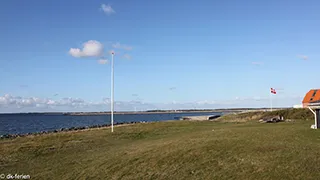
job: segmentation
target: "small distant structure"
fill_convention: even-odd
[[[320,89],[312,89],[306,94],[302,102],[303,108],[307,108],[314,114],[315,120],[315,124],[311,126],[312,129],[316,129],[320,128]]]
[[[303,108],[303,104],[298,104],[300,105],[295,105],[292,107],[298,109],[299,108]]]

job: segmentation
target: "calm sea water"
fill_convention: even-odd
[[[33,114],[26,115],[24,114],[0,114],[0,135],[9,134],[22,134],[35,132],[46,131],[51,131],[62,128],[81,127],[87,126],[96,125],[110,124],[110,115],[84,116],[75,116],[55,115]],[[147,122],[156,121],[173,120],[179,117],[184,116],[210,115],[216,115],[222,113],[203,113],[199,112],[197,113],[170,113],[148,114],[118,114],[114,115],[114,120],[115,124],[118,123],[134,122],[145,121]]]

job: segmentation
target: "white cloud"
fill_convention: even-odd
[[[304,55],[298,55],[298,58],[305,60],[308,60],[310,58],[308,56]]]
[[[108,15],[115,13],[114,9],[111,7],[111,5],[102,4],[101,7],[102,11]]]
[[[104,98],[98,102],[94,102],[86,101],[80,98],[71,98],[71,97],[59,99],[60,100],[55,100],[47,98],[27,97],[12,96],[8,94],[0,96],[0,113],[17,112],[58,112],[87,111],[109,111],[110,107],[110,98]],[[124,110],[129,111],[136,107],[141,108],[145,110],[149,108],[154,109],[155,107],[154,105],[137,101],[133,102],[129,101],[115,101],[115,110],[119,111]]]
[[[9,107],[13,108],[17,107],[21,108],[26,107],[42,107],[47,106],[45,107],[52,106],[75,106],[84,105],[87,103],[83,100],[78,98],[65,98],[56,101],[51,99],[45,98],[29,97],[25,97],[25,98],[17,96],[17,97],[6,94],[7,95],[1,96],[0,97],[0,107]]]
[[[47,103],[47,105],[52,105],[56,104],[56,102],[52,100],[49,100]]]
[[[98,60],[98,63],[101,64],[107,64],[108,62],[108,60],[106,59],[102,59]]]
[[[234,99],[227,100],[213,101],[207,100],[191,102],[186,102],[182,103],[178,102],[172,103],[159,103],[155,105],[160,109],[194,109],[192,108],[201,109],[209,109],[230,108],[264,108],[262,107],[268,108],[270,105],[270,99],[266,97],[260,97],[256,96],[258,97],[237,97]],[[302,98],[304,97],[296,96],[293,96],[289,97],[274,97],[273,100],[273,106],[276,107],[293,107],[293,105],[297,104],[301,104]]]
[[[128,45],[121,44],[118,42],[114,44],[112,44],[112,47],[116,49],[121,49],[129,51],[133,49],[133,47]]]
[[[94,40],[90,40],[84,43],[83,42],[83,47],[82,49],[76,48],[71,48],[68,53],[74,57],[78,58],[85,57],[98,57],[102,55],[103,54],[103,50],[104,48],[102,44],[98,41]]]
[[[197,105],[201,105],[210,104],[215,104],[216,102],[217,101],[213,101],[203,100],[205,101],[200,101],[196,102]]]
[[[74,57],[78,58],[83,56],[83,54],[80,49],[75,48],[71,48],[69,51],[69,54],[73,56]]]
[[[111,103],[110,102],[110,98],[103,98],[102,100],[103,104]]]
[[[3,97],[0,97],[0,105],[6,105],[7,104],[7,100]]]

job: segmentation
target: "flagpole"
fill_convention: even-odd
[[[112,52],[111,70],[111,132],[113,132],[114,116],[113,118],[114,114],[114,52]]]
[[[271,113],[273,110],[273,108],[272,105],[273,107],[272,102],[272,93],[270,93],[270,97],[271,105]]]
[[[272,88],[271,88],[269,93],[270,95],[270,110],[272,113]]]

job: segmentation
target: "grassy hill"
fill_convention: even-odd
[[[237,121],[241,121],[245,122],[246,121],[257,120],[261,119],[265,117],[270,117],[279,115],[284,117],[284,119],[299,120],[314,120],[314,116],[312,112],[308,109],[302,108],[304,109],[286,109],[274,111],[265,111],[267,112],[261,111],[249,112],[239,113],[229,114],[218,119],[218,121],[231,122]]]
[[[279,112],[297,121],[269,124],[263,124],[256,121],[261,116],[274,114],[257,114],[253,113],[236,115],[220,118],[218,122],[210,121],[193,122],[187,121],[175,121],[130,125],[115,128],[115,132],[111,133],[109,128],[96,129],[74,132],[69,132],[0,140],[0,173],[9,173],[28,174],[33,179],[160,179],[320,179],[320,130],[313,130],[309,128],[313,121],[312,114],[302,110],[294,111],[287,110]],[[247,120],[242,122],[236,119]]]

